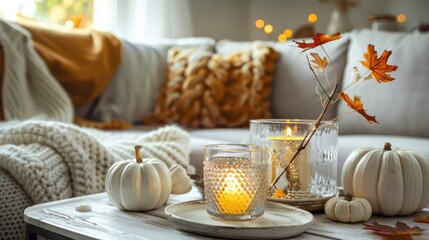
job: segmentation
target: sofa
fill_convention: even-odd
[[[399,67],[392,75],[396,79],[390,83],[378,84],[374,81],[366,81],[355,88],[352,93],[360,96],[368,113],[376,116],[379,124],[371,125],[359,114],[347,114],[351,111],[343,101],[339,101],[326,113],[325,120],[340,115],[339,122],[337,184],[341,186],[341,170],[346,159],[353,150],[363,146],[374,146],[382,148],[385,142],[391,142],[394,147],[418,151],[429,158],[429,71],[428,66],[429,58],[429,34],[418,32],[385,32],[366,29],[357,29],[351,32],[343,34],[341,39],[326,44],[325,49],[335,67],[342,88],[352,79],[352,66],[360,66],[358,61],[362,60],[368,44],[374,44],[379,55],[386,49],[393,51],[388,63]],[[107,91],[102,94],[95,105],[91,105],[91,111],[87,111],[88,107],[77,109],[77,114],[97,120],[115,119],[119,117],[135,124],[131,131],[147,132],[160,126],[147,126],[143,120],[157,105],[157,96],[161,90],[165,75],[167,51],[171,48],[203,47],[223,56],[251,48],[253,41],[244,42],[225,40],[215,41],[208,38],[196,38],[194,39],[167,40],[154,43],[136,44],[123,42],[124,59]],[[313,74],[309,69],[305,55],[291,40],[285,43],[271,42],[260,42],[260,44],[271,46],[278,52],[279,56],[271,87],[272,91],[269,97],[271,117],[278,119],[315,119],[321,111],[321,105],[315,90],[315,82]],[[222,143],[249,143],[249,127],[224,127],[204,128],[185,126],[173,122],[167,124],[177,124],[187,130],[191,137],[190,162],[196,167],[196,174],[202,176],[203,146],[207,144]],[[143,63],[145,71],[140,71],[142,67],[135,67],[132,63]],[[132,74],[140,76],[141,81],[136,82],[132,79]],[[133,95],[130,90],[134,88],[141,89]],[[139,103],[138,112],[131,104]],[[332,68],[327,71],[331,75],[335,74]],[[320,49],[314,49],[315,52],[322,53]],[[122,79],[120,83],[117,79]]]
[[[390,83],[380,84],[370,81],[363,83],[354,89],[353,93],[362,97],[365,109],[370,113],[376,116],[380,124],[371,125],[359,114],[346,115],[350,110],[343,101],[337,103],[335,109],[327,114],[329,119],[335,116],[343,116],[338,119],[339,123],[338,154],[338,167],[337,171],[338,185],[341,185],[341,170],[346,159],[353,150],[363,146],[377,146],[381,148],[386,140],[401,149],[411,149],[419,152],[429,158],[429,71],[427,67],[429,62],[429,34],[416,32],[409,33],[397,32],[383,32],[361,29],[345,34],[341,40],[326,44],[326,49],[335,65],[343,87],[352,79],[352,66],[359,66],[358,60],[362,60],[367,44],[374,44],[379,54],[385,49],[393,51],[388,64],[397,65],[398,69],[391,75],[397,79]],[[320,104],[314,91],[314,79],[305,63],[306,59],[298,48],[291,47],[292,43],[271,43],[281,56],[278,62],[276,74],[272,85],[271,108],[274,118],[282,118],[315,119],[321,110]],[[248,143],[249,133],[248,129],[227,129],[205,130],[200,129],[189,131],[193,137],[222,141]],[[250,43],[244,43],[222,40],[215,45],[216,51],[225,54],[238,49],[246,47]],[[201,154],[197,159],[190,159],[201,170]],[[199,145],[195,150],[201,150]]]
[[[154,42],[136,43],[121,41],[121,58],[115,71],[109,70],[112,76],[105,88],[97,87],[98,94],[84,104],[74,105],[74,115],[79,118],[101,122],[120,120],[133,126],[132,128],[117,130],[110,130],[108,139],[102,134],[91,133],[100,136],[101,142],[114,139],[116,134],[133,134],[120,136],[129,144],[136,142],[139,138],[146,139],[145,134],[157,130],[166,125],[177,125],[181,129],[186,131],[190,138],[190,143],[181,138],[186,138],[179,129],[180,143],[184,149],[189,143],[189,162],[193,167],[187,171],[202,176],[203,172],[203,147],[208,144],[223,143],[249,143],[249,134],[248,121],[260,116],[278,119],[315,119],[321,111],[319,97],[315,91],[316,83],[313,74],[309,69],[305,54],[290,40],[285,43],[257,41],[257,46],[268,46],[276,52],[270,60],[275,59],[275,68],[265,62],[251,63],[263,67],[262,74],[270,73],[264,84],[263,106],[253,105],[246,106],[248,111],[246,117],[241,119],[240,125],[224,123],[207,128],[197,125],[172,122],[149,123],[148,118],[157,109],[160,99],[160,94],[164,91],[172,49],[201,49],[204,56],[215,54],[231,61],[239,57],[244,61],[255,59],[257,55],[248,51],[256,46],[254,41],[243,42],[227,40],[216,41],[209,38],[190,38],[186,39],[167,39]],[[388,63],[398,66],[398,70],[392,74],[395,80],[387,84],[376,84],[372,81],[368,81],[356,87],[352,93],[360,95],[368,113],[376,116],[380,124],[371,125],[363,118],[357,114],[347,114],[351,111],[344,102],[339,101],[326,112],[325,119],[331,119],[338,115],[339,127],[337,177],[337,184],[341,186],[341,171],[347,156],[354,150],[363,146],[377,146],[381,148],[387,141],[396,147],[415,150],[429,158],[429,83],[428,79],[429,47],[429,34],[417,32],[386,32],[358,29],[348,33],[343,34],[341,39],[328,43],[324,46],[335,69],[329,68],[327,73],[331,76],[337,75],[340,87],[345,87],[352,78],[351,68],[358,65],[369,43],[374,44],[379,54],[385,49],[393,51]],[[72,126],[54,128],[61,134],[65,128],[74,132],[79,131]],[[7,175],[8,179],[3,184],[12,184],[14,176]],[[254,91],[255,85],[246,85],[245,91]],[[119,141],[117,152],[126,155]],[[261,72],[252,71],[252,78],[260,77]],[[106,59],[117,56],[112,53],[102,57]],[[234,68],[235,64],[230,62],[223,67]],[[247,92],[234,93],[238,98]],[[79,96],[79,87],[72,87]],[[31,200],[27,197],[25,204],[31,204]],[[108,169],[108,164],[102,164],[104,170]],[[174,140],[168,143],[176,148]],[[129,136],[133,136],[132,141],[125,140]],[[313,51],[323,54],[320,48]],[[88,72],[97,65],[89,66]],[[73,64],[74,73],[79,73]],[[185,112],[177,112],[178,117]],[[35,140],[40,140],[36,133]],[[91,146],[88,151],[94,152]],[[92,130],[84,130],[90,134]],[[241,69],[247,69],[244,64]],[[55,150],[48,153],[55,154]]]

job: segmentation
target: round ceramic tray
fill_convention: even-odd
[[[310,227],[314,220],[313,215],[306,211],[294,207],[272,202],[267,202],[264,215],[254,220],[240,221],[231,221],[215,218],[209,215],[206,210],[206,205],[204,201],[193,201],[170,205],[164,209],[169,220],[175,224],[181,229],[187,231],[209,236],[230,238],[239,239],[276,239],[289,237],[297,235],[303,232]]]
[[[285,204],[309,211],[312,211],[323,210],[325,204],[329,199],[333,197],[334,196],[329,196],[327,197],[316,198],[304,199],[282,199],[269,197],[267,200],[270,201]]]

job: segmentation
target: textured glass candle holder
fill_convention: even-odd
[[[254,219],[263,215],[265,208],[265,203],[269,186],[268,179],[268,151],[266,147],[255,145],[225,144],[217,144],[213,145],[206,145],[204,148],[204,187],[208,214],[215,217],[227,220],[247,220]]]
[[[338,128],[338,123],[330,121],[322,121],[306,148],[300,152],[296,159],[292,162],[276,184],[276,189],[282,189],[286,194],[285,199],[297,200],[300,199],[305,200],[321,198],[335,195],[337,180],[337,168],[338,152],[337,148]],[[265,146],[269,148],[270,162],[268,177],[272,183],[281,172],[282,172],[297,150],[308,131],[313,127],[314,121],[308,120],[293,120],[271,119],[266,119],[262,120],[250,120],[250,137],[251,143]]]

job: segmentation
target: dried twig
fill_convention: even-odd
[[[297,150],[283,170],[276,178],[272,183],[271,186],[271,191],[275,188],[275,184],[279,181],[280,177],[285,173],[287,169],[297,157],[301,151],[302,151],[306,148],[310,141],[312,137],[315,133],[320,125],[323,118],[326,112],[329,107],[332,100],[335,96],[337,94],[337,90],[339,86],[338,82],[329,95],[321,113],[311,129],[309,129],[301,142],[301,143]]]

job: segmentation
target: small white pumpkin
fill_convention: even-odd
[[[342,172],[342,178],[344,191],[352,193],[355,197],[361,197],[367,199],[370,203],[374,213],[388,216],[401,215],[408,215],[420,210],[428,204],[429,200],[429,161],[419,153],[412,151],[393,149],[391,144],[387,142],[383,149],[370,147],[359,148],[350,154],[345,163]]]
[[[362,198],[353,198],[351,194],[346,194],[346,197],[334,197],[328,200],[325,205],[324,208],[326,215],[331,219],[335,221],[343,222],[347,223],[349,222],[351,223],[367,221],[371,217],[372,209],[370,203],[366,199]]]
[[[171,190],[171,179],[169,170],[165,163],[158,159],[150,158],[141,159],[140,150],[142,146],[139,145],[135,147],[135,152],[136,160],[131,160],[119,161],[112,165],[107,174],[105,182],[107,194],[114,205],[120,209],[132,211],[146,211],[158,208],[164,204],[168,200]]]
[[[171,175],[171,180],[172,184],[171,193],[176,194],[183,194],[189,192],[192,188],[192,182],[190,178],[187,174],[185,169],[180,165],[179,164],[175,164],[171,166],[169,170]]]

